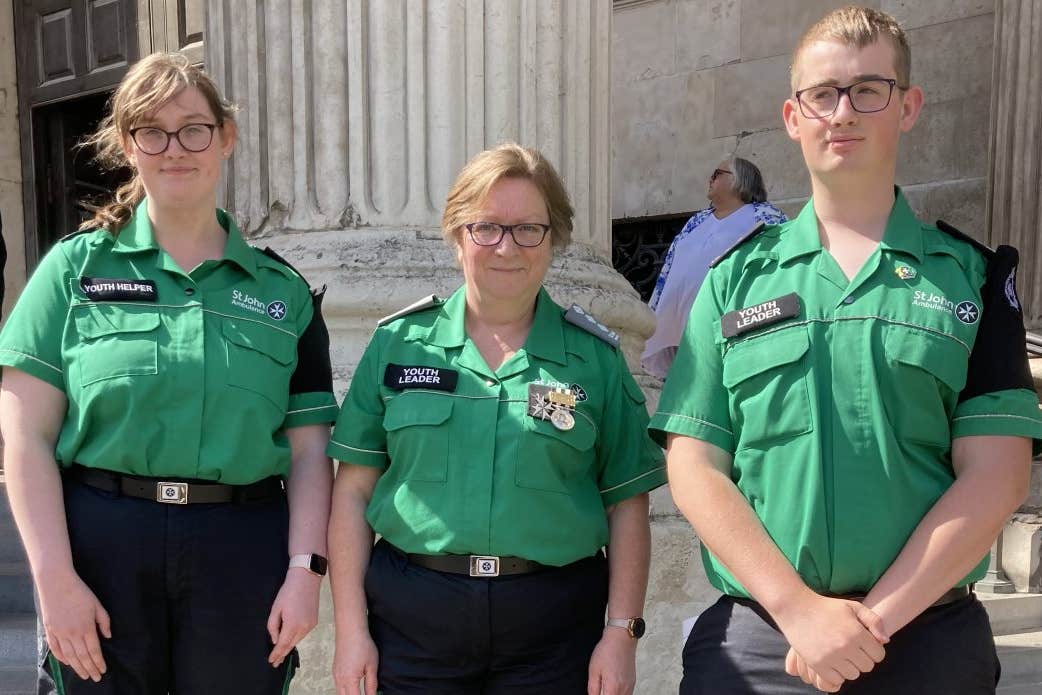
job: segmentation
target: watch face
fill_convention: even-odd
[[[323,576],[327,573],[327,560],[323,556],[316,554],[312,554],[310,561],[310,570],[316,574]]]
[[[638,639],[644,636],[646,628],[646,624],[644,618],[635,618],[630,621],[630,630],[633,638]]]

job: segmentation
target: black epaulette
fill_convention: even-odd
[[[955,238],[968,243],[981,252],[986,258],[990,258],[995,254],[994,250],[971,236],[962,232],[953,226],[942,220],[938,219],[935,224],[939,230]]]
[[[261,252],[266,256],[284,265],[290,269],[295,273],[302,278],[305,276],[289,262],[272,249],[269,247],[265,247]]]
[[[564,317],[566,321],[586,331],[617,348],[619,345],[620,339],[619,335],[600,322],[587,312],[576,304],[572,304],[572,306],[565,312]]]
[[[750,230],[738,237],[732,245],[724,251],[711,262],[709,267],[712,268],[719,264],[737,248],[746,241],[761,232],[767,226],[762,222],[757,222]]]
[[[401,317],[420,311],[443,304],[444,300],[432,294],[417,301],[401,309],[378,320],[377,325],[383,326]]]

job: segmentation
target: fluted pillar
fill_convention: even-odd
[[[337,389],[343,392],[378,318],[430,293],[446,295],[462,283],[454,255],[442,240],[439,224],[444,197],[459,168],[476,152],[509,139],[541,149],[561,172],[577,210],[572,247],[556,259],[546,285],[559,303],[579,303],[619,333],[633,366],[654,319],[624,278],[611,268],[610,171],[610,72],[611,2],[564,0],[221,0],[208,4],[206,63],[229,97],[239,105],[239,142],[227,173],[223,201],[250,235],[279,251],[315,285],[329,285],[323,309],[331,332]],[[323,619],[304,647],[305,669],[295,682],[294,693],[331,693],[332,628],[327,597],[323,597]]]
[[[438,227],[444,196],[460,166],[474,153],[508,139],[543,150],[564,177],[576,209],[574,248],[557,260],[547,285],[558,300],[581,303],[624,336],[627,353],[634,357],[653,322],[625,281],[610,266],[610,3],[561,0],[292,0],[288,2],[228,0],[209,4],[206,64],[241,110],[238,117],[240,141],[228,170],[225,201],[250,235],[266,237],[313,281],[330,285],[325,306],[339,347],[334,357],[343,386],[375,319],[430,292],[446,293],[461,282],[454,259],[441,241]]]
[[[1022,254],[1018,274],[1018,288],[1028,327],[1042,327],[1042,244],[1039,239],[1042,229],[1042,202],[1039,183],[1042,178],[1042,74],[1038,69],[1042,56],[1042,0],[997,0],[995,11],[995,24],[990,155],[990,169],[987,218],[990,222],[990,242],[994,245],[1004,243],[1017,246]]]

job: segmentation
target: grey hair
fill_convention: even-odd
[[[731,156],[728,161],[730,167],[733,174],[735,194],[745,203],[758,203],[767,201],[767,194],[760,170],[749,160],[735,156]]]

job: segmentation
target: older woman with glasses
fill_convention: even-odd
[[[759,224],[779,224],[786,221],[786,216],[768,201],[762,174],[753,163],[743,158],[733,156],[719,163],[709,177],[707,196],[711,205],[692,216],[674,239],[666,255],[649,304],[656,314],[656,330],[647,342],[641,358],[642,367],[650,374],[664,379],[676,353],[694,299],[713,260]]]
[[[569,244],[573,211],[561,179],[540,152],[508,144],[478,154],[464,167],[447,198],[442,229],[462,268],[465,284],[445,301],[432,297],[382,320],[357,368],[328,451],[342,462],[335,481],[329,545],[336,621],[335,676],[339,693],[357,693],[361,678],[367,694],[514,694],[632,693],[636,642],[640,638],[649,559],[648,491],[664,483],[661,451],[647,438],[644,396],[631,376],[614,334],[576,306],[565,311],[541,287],[555,251]]]

